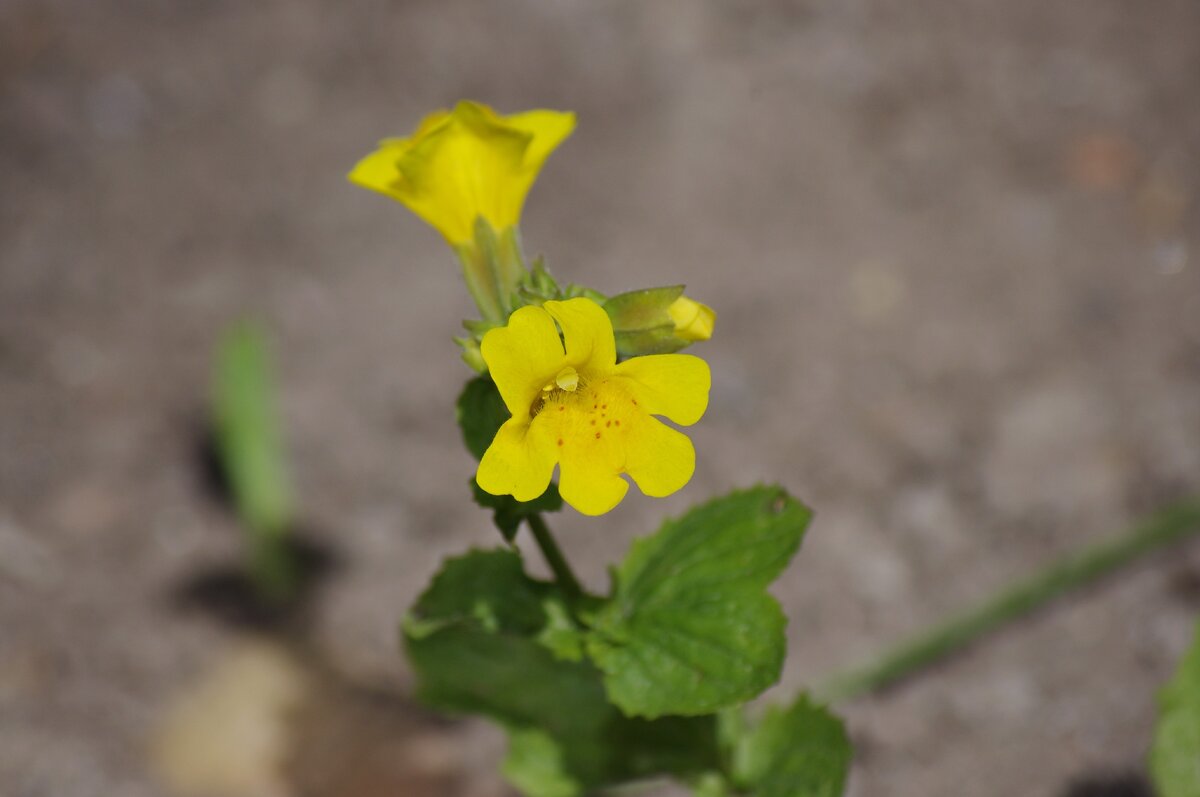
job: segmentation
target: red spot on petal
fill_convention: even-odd
[[[620,426],[620,421],[618,420],[616,420],[615,423],[618,426]]]
[[[596,440],[601,438],[601,434],[602,433],[598,432],[595,435]]]
[[[591,419],[591,425],[595,426],[597,422],[594,418],[592,421]]]
[[[607,404],[603,404],[601,408],[602,409],[607,409]]]
[[[631,400],[632,404],[636,406],[638,403],[635,398],[631,398]]]
[[[612,426],[612,422],[611,420],[607,422],[606,423],[606,427],[610,427]]]
[[[564,440],[560,438],[560,439],[557,440],[557,445],[561,447],[562,446],[564,445]]]

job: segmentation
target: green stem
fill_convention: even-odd
[[[574,601],[582,595],[582,588],[557,544],[543,518],[538,514],[530,514],[526,518],[529,527],[539,548],[552,571],[560,587],[570,600]]]
[[[879,689],[961,649],[1003,624],[1034,611],[1061,595],[1084,586],[1147,553],[1200,532],[1200,501],[1193,500],[1181,503],[1155,514],[1124,535],[1095,545],[1068,556],[1026,579],[1008,587],[983,603],[904,641],[871,662],[827,679],[813,691],[824,702],[845,701]]]

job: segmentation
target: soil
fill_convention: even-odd
[[[233,521],[202,486],[194,435],[204,417],[213,345],[226,324],[250,315],[270,329],[303,524],[314,544],[339,558],[308,619],[327,666],[367,691],[308,704],[339,706],[338,739],[362,733],[371,758],[448,761],[454,776],[362,775],[356,793],[507,794],[494,770],[503,743],[484,723],[439,721],[411,705],[412,679],[396,649],[396,622],[446,555],[499,541],[463,487],[473,465],[455,430],[452,401],[467,375],[450,340],[471,309],[441,238],[392,202],[348,185],[343,173],[381,137],[407,132],[426,111],[471,96],[508,112],[537,106],[577,110],[579,130],[550,160],[524,210],[523,239],[562,278],[609,292],[678,282],[719,312],[716,338],[698,348],[715,373],[710,411],[693,433],[700,461],[690,486],[662,501],[632,495],[606,519],[556,518],[563,546],[596,590],[632,538],[704,497],[757,481],[778,481],[818,511],[808,541],[775,590],[790,617],[791,653],[776,700],[874,652],[1061,554],[1120,530],[1138,516],[1200,489],[1200,105],[1200,5],[1188,0],[825,2],[415,2],[9,0],[0,11],[0,784],[18,797],[168,794],[147,756],[165,705],[238,643],[226,626],[178,609],[179,585],[237,560],[243,548]],[[970,797],[1142,794],[1158,685],[1168,676],[1200,613],[1200,547],[1191,544],[1155,556],[885,693],[840,706],[858,747],[850,794]],[[291,770],[296,793],[342,794],[312,756]]]

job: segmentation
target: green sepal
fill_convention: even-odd
[[[620,355],[626,357],[675,352],[687,346],[688,342],[675,336],[675,324],[669,313],[669,308],[683,294],[684,285],[630,291],[611,297],[602,303],[613,324],[617,350]]]
[[[1200,797],[1200,625],[1197,625],[1195,639],[1181,661],[1173,677],[1159,694],[1159,716],[1149,757],[1150,769],[1159,797]]]
[[[493,510],[493,521],[505,540],[511,543],[515,537],[521,523],[528,515],[562,510],[563,502],[556,486],[552,481],[541,496],[529,502],[521,502],[509,495],[498,496],[487,493],[479,487],[473,476],[470,483],[474,500],[479,506]]]
[[[561,299],[563,295],[562,291],[555,280],[546,267],[544,259],[540,256],[534,260],[529,271],[524,278],[519,288],[518,295],[519,300],[522,305],[532,305],[541,306],[545,301]]]
[[[453,337],[454,342],[459,345],[462,350],[460,356],[464,363],[473,370],[480,374],[486,374],[488,370],[486,363],[483,358],[480,347],[480,342],[473,337]]]
[[[670,307],[683,293],[686,286],[677,285],[657,288],[635,290],[613,296],[607,299],[603,305],[613,324],[614,330],[625,331],[648,329],[674,324],[668,312]]]
[[[590,299],[601,305],[606,301],[606,297],[601,293],[593,289],[572,283],[563,290],[563,298],[568,299],[581,297]]]
[[[613,597],[593,618],[587,653],[605,674],[605,685],[611,700],[629,716],[696,715],[711,712],[752,698],[779,679],[786,648],[784,614],[765,588],[780,573],[799,546],[812,513],[777,487],[757,487],[714,500],[664,524],[658,533],[636,541],[617,572]]]
[[[757,725],[742,735],[735,748],[731,768],[735,787],[756,797],[840,797],[843,793],[852,757],[852,749],[841,720],[803,695],[787,708],[772,706]]]
[[[526,576],[518,553],[510,549],[472,552],[447,561],[403,624],[404,645],[418,680],[418,695],[426,702],[445,711],[484,714],[508,729],[511,749],[503,770],[508,779],[531,797],[577,797],[594,789],[660,773],[689,777],[718,768],[715,718],[666,718],[655,721],[628,719],[607,701],[600,674],[590,662],[564,660],[542,641],[551,627],[567,621],[565,614],[553,620],[546,607],[566,605],[555,587]]]

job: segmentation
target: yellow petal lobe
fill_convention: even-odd
[[[506,326],[490,330],[485,335],[481,344],[481,353],[511,415],[517,419],[528,421],[532,407],[543,387],[551,382],[564,365],[564,352],[553,319],[544,309],[533,306],[527,306],[514,311]]]
[[[708,404],[711,376],[707,363],[698,357],[685,354],[662,354],[631,358],[616,367],[615,373],[627,382],[627,389],[645,412],[666,417],[678,424],[689,427],[703,416]]]
[[[626,460],[626,470],[644,494],[653,497],[664,497],[677,491],[687,484],[695,471],[695,451],[689,437],[653,418],[645,417],[630,436]]]
[[[612,369],[616,361],[615,340],[611,320],[601,306],[590,299],[580,297],[564,301],[546,301],[543,308],[557,321],[563,332],[567,362],[581,371],[589,372],[593,377],[605,374]]]
[[[611,461],[589,455],[588,447],[576,446],[565,446],[561,455],[559,483],[559,492],[564,500],[582,514],[592,516],[603,514],[611,510],[622,500],[628,489],[628,483],[619,476],[620,472]]]
[[[503,424],[481,460],[477,470],[476,481],[484,491],[494,495],[512,495],[517,501],[531,501],[540,496],[548,487],[557,458],[556,446],[545,423],[529,423],[514,418]]]

